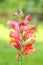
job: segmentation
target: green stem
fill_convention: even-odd
[[[20,65],[22,65],[22,55],[21,53],[20,61]]]

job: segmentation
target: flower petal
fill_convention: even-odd
[[[10,35],[10,43],[9,41],[10,45],[16,46],[15,47],[16,49],[20,49],[21,44],[20,43],[20,39],[21,41],[20,36],[18,33],[19,32],[10,32],[9,37]]]
[[[21,40],[20,36],[18,32],[13,32],[11,31],[9,35],[11,37],[13,37],[19,40]]]
[[[25,45],[23,45],[23,54],[26,55],[31,52],[33,51],[32,44],[36,41],[32,39],[30,42]]]
[[[19,27],[17,22],[16,21],[8,20],[7,24],[11,25],[10,26],[9,28],[11,28],[15,30],[19,30]]]
[[[30,25],[28,26],[24,26],[24,31],[27,31],[35,29],[37,27],[34,25]]]
[[[21,45],[19,40],[18,40],[14,37],[10,37],[10,39],[9,44],[14,46],[16,49],[20,49],[20,45]]]
[[[36,37],[35,33],[29,32],[30,33],[25,33],[24,36],[24,40],[29,39],[27,38],[34,37],[35,38]]]
[[[25,20],[21,20],[18,22],[19,26],[25,26],[26,25],[24,21]]]
[[[14,46],[18,51],[20,48],[20,43],[18,42],[13,41],[15,42],[9,42],[9,45]]]

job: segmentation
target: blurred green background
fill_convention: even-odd
[[[24,57],[23,58],[23,65],[43,65],[43,0],[0,0],[0,65],[19,65],[19,62],[16,61],[16,56],[17,50],[13,47],[8,45],[9,37],[8,35],[9,33],[7,22],[7,20],[11,19],[14,20],[15,18],[13,16],[14,11],[18,11],[19,7],[21,7],[26,17],[27,14],[30,14],[32,18],[30,22],[32,23],[30,24],[35,24],[37,26],[36,29],[36,41],[34,45],[32,46],[36,48],[36,51]]]

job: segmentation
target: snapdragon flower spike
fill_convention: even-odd
[[[18,50],[20,54],[23,53],[23,55],[26,55],[34,50],[34,48],[32,46],[35,41],[35,40],[36,39],[31,39],[29,43],[28,41],[27,44],[23,44],[23,40],[26,40],[33,36],[35,38],[34,28],[35,30],[36,26],[34,25],[30,25],[28,26],[29,21],[30,22],[31,17],[32,16],[28,15],[23,19],[19,20],[18,22],[10,20],[6,23],[10,25],[10,29],[16,30],[13,32],[14,31],[10,31],[9,38],[10,36],[10,42],[9,40],[10,45],[12,45]],[[19,16],[17,13],[14,13],[14,16],[17,17]],[[17,58],[18,60],[19,55],[18,53]],[[21,51],[22,49],[22,53]],[[22,14],[21,13],[21,15],[22,15]],[[22,17],[20,17],[20,18],[21,18]],[[21,34],[21,32],[22,32],[22,33]]]

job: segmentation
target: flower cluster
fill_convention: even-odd
[[[11,29],[9,36],[10,38],[9,44],[14,46],[18,51],[17,55],[17,59],[22,53],[22,55],[26,55],[31,52],[35,50],[32,46],[32,45],[35,41],[36,34],[35,36],[34,29],[37,27],[34,25],[28,25],[29,21],[31,20],[31,16],[29,15],[27,15],[23,20],[24,14],[21,14],[20,16],[15,12],[13,15],[20,20],[16,21],[8,20],[7,24],[11,25],[9,27],[9,29]],[[27,41],[28,39],[29,41],[25,43],[23,42]],[[32,39],[32,37],[33,37],[33,38]],[[29,40],[29,39],[30,39],[31,40]]]

